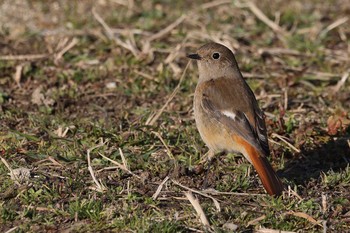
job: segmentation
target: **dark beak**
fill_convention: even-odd
[[[187,57],[191,59],[200,60],[201,60],[201,56],[198,54],[188,54]]]

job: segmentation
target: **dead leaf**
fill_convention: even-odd
[[[329,135],[335,135],[339,132],[344,132],[349,125],[350,125],[350,120],[348,119],[347,118],[346,114],[339,114],[331,116],[330,116],[327,121],[327,130]]]

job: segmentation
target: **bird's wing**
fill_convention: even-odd
[[[229,131],[238,135],[248,142],[254,147],[263,155],[269,155],[269,148],[263,112],[259,108],[254,95],[247,84],[243,81],[238,83],[233,79],[225,78],[218,78],[218,79],[207,81],[202,87],[202,107],[206,113],[228,128]]]

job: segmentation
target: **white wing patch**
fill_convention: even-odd
[[[225,110],[221,112],[222,114],[234,120],[235,120],[236,116],[237,115],[233,112],[226,110]]]

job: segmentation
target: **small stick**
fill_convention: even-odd
[[[344,73],[342,77],[337,83],[336,85],[332,87],[333,94],[337,93],[345,83],[349,77],[349,71],[348,71]]]
[[[126,159],[125,158],[122,150],[120,149],[122,148],[118,148],[119,150],[120,155],[122,159],[123,164],[126,169],[129,170]]]
[[[186,66],[180,79],[178,84],[166,102],[162,107],[155,115],[150,115],[152,116],[148,118],[145,124],[148,125],[152,125],[156,122],[163,112],[168,105],[171,101],[176,95],[180,88],[180,86],[185,76],[185,75],[190,63],[190,61],[189,61]]]
[[[55,55],[54,61],[56,62],[62,58],[62,56],[72,48],[78,43],[78,39],[77,38],[73,38],[69,44],[67,45],[60,51]]]
[[[202,4],[200,7],[200,9],[205,10],[211,8],[217,7],[218,6],[232,3],[232,1],[230,0],[216,0],[218,1],[214,1]]]
[[[6,231],[5,233],[10,233],[14,231],[19,227],[17,226],[14,227]]]
[[[185,192],[185,194],[187,198],[190,202],[199,216],[201,221],[204,226],[210,226],[209,222],[204,212],[199,203],[198,199],[194,198],[194,197],[191,192]]]
[[[8,55],[0,56],[0,60],[34,60],[47,58],[50,55],[46,54],[30,54],[26,55]]]
[[[289,215],[293,215],[294,216],[303,218],[307,220],[311,223],[316,224],[320,226],[323,226],[319,223],[322,221],[318,221],[316,220],[311,216],[303,212],[299,212],[289,211],[285,214]]]
[[[11,177],[17,185],[20,185],[18,177],[14,174],[13,170],[4,158],[0,156],[0,158],[1,160],[10,172],[10,175]]]
[[[345,17],[339,19],[334,22],[326,27],[325,29],[320,32],[319,37],[321,36],[325,36],[328,32],[345,23],[349,20],[349,17],[345,16]]]
[[[300,153],[300,150],[295,147],[290,143],[282,136],[275,133],[271,133],[273,134],[270,136],[275,137],[279,139],[285,143],[292,149],[298,153]]]
[[[202,196],[212,199],[212,202],[213,200],[215,206],[216,206],[218,212],[222,211],[221,210],[220,204],[219,204],[218,200],[204,193],[194,189],[192,189],[188,187],[181,184],[175,180],[171,180],[174,184],[183,188],[191,192],[196,193]]]
[[[114,164],[120,169],[127,172],[128,173],[135,177],[139,179],[141,179],[141,177],[135,174],[126,167],[126,166],[119,163],[111,159],[100,153],[99,154],[100,156]]]
[[[156,132],[152,131],[152,133],[156,135],[162,143],[166,149],[168,155],[170,159],[174,160],[175,161],[176,161],[174,156],[173,155],[171,151],[167,145],[164,140],[158,132]]]
[[[284,36],[288,35],[287,34],[280,26],[276,24],[267,17],[253,2],[249,2],[246,4],[248,7],[252,12],[255,16],[263,22],[274,31],[277,33],[279,33]]]
[[[167,175],[165,178],[158,187],[156,191],[152,196],[152,199],[155,200],[156,200],[160,193],[164,185],[169,179],[169,178]]]
[[[19,88],[21,88],[21,84],[20,84],[22,73],[23,68],[24,64],[21,64],[16,66],[16,71],[13,77],[14,81],[15,81]]]
[[[114,40],[116,44],[130,51],[135,57],[139,57],[140,52],[139,52],[137,48],[132,45],[130,41],[124,42],[118,37],[114,35],[113,31],[100,15],[96,12],[95,8],[93,8],[92,11],[92,13],[97,21],[100,23],[105,30],[109,39]]]
[[[208,189],[201,191],[206,194],[217,195],[228,195],[245,196],[267,196],[264,194],[253,194],[245,193],[229,192],[220,192],[216,190],[212,189]]]
[[[284,231],[272,229],[264,228],[260,228],[260,229],[253,231],[256,233],[297,233],[293,231]]]
[[[301,201],[305,200],[301,197],[300,198],[300,194],[299,196],[289,185],[288,187],[288,193],[289,195],[287,196],[291,196],[292,195],[296,197]]]
[[[87,152],[88,169],[93,180],[96,185],[97,186],[96,191],[103,192],[106,190],[106,186],[105,188],[96,178],[94,174],[93,167],[92,169],[91,163],[90,154],[93,150],[103,146],[104,145],[109,141],[106,141],[104,143],[102,137],[101,140],[99,144],[95,146],[88,149]]]
[[[167,35],[169,33],[176,27],[180,24],[186,19],[186,15],[181,15],[178,19],[163,29],[158,32],[147,39],[148,42],[150,42],[154,40],[160,39]]]

